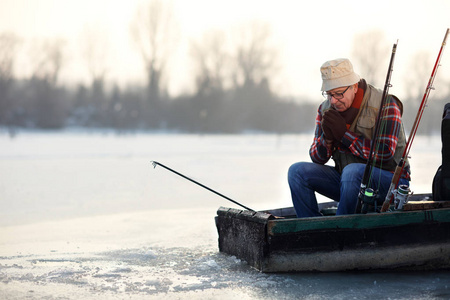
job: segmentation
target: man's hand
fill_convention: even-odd
[[[346,122],[342,116],[336,110],[330,109],[323,114],[322,124],[322,128],[326,139],[332,139],[340,142],[346,131],[347,131]]]
[[[324,124],[323,119],[322,122],[322,129],[324,136],[324,137],[327,142],[328,143],[332,143],[334,139],[333,133],[332,132],[330,128]]]

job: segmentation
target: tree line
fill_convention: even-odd
[[[212,133],[239,133],[247,131],[282,133],[297,133],[312,132],[314,128],[314,118],[319,103],[308,102],[300,103],[291,98],[283,98],[271,92],[266,81],[258,85],[246,85],[232,89],[222,89],[208,88],[194,94],[188,94],[172,98],[163,94],[158,101],[150,101],[146,86],[129,87],[123,90],[116,86],[107,92],[100,82],[88,87],[81,85],[75,88],[56,87],[46,80],[33,78],[28,80],[16,81],[6,90],[4,84],[0,83],[2,106],[0,110],[0,125],[13,132],[22,129],[61,129],[69,127],[80,127],[90,129],[112,129],[120,132],[137,130]],[[441,129],[439,120],[445,103],[449,102],[449,97],[431,98],[418,130],[420,134],[436,134]],[[404,121],[406,131],[411,127],[418,107],[418,99],[404,101]]]
[[[117,86],[107,93],[100,83],[89,88],[81,85],[74,89],[66,87],[54,87],[48,81],[41,79],[31,79],[16,82],[8,91],[7,97],[2,97],[3,106],[7,109],[1,109],[0,124],[12,130],[23,128],[34,129],[60,129],[68,127],[82,127],[92,129],[113,129],[119,131],[146,130],[159,130],[183,132],[226,133],[239,133],[245,131],[276,132],[280,133],[310,131],[314,125],[310,112],[317,110],[316,105],[298,104],[292,99],[283,99],[271,93],[267,86],[249,85],[228,90],[212,89],[203,91],[194,95],[182,95],[174,98],[161,94],[159,101],[149,98],[147,87],[137,86],[122,90]],[[0,87],[0,92],[4,95],[5,90]]]
[[[252,22],[239,28],[231,34],[217,30],[206,32],[200,41],[190,41],[190,61],[193,68],[192,76],[195,87],[192,92],[172,97],[166,87],[170,76],[167,66],[179,36],[177,32],[171,8],[168,3],[160,0],[150,0],[138,8],[130,26],[130,34],[146,72],[146,84],[123,87],[107,82],[108,64],[105,58],[108,50],[107,43],[94,31],[86,32],[82,50],[86,69],[90,77],[90,84],[79,84],[75,87],[59,84],[59,76],[66,63],[65,40],[53,39],[42,41],[33,49],[34,56],[29,58],[30,75],[19,79],[14,73],[14,67],[17,61],[17,50],[24,42],[13,33],[0,33],[0,126],[7,128],[12,132],[21,128],[36,129],[60,129],[68,127],[109,128],[119,131],[136,130],[219,133],[239,133],[247,131],[286,133],[313,132],[314,119],[320,99],[314,103],[278,95],[271,87],[273,79],[279,69],[277,48],[272,43],[270,25],[260,22]],[[381,78],[386,66],[379,60],[390,55],[382,52],[390,49],[379,45],[385,45],[383,32],[377,31],[356,34],[352,56],[359,67],[359,73],[370,82],[377,84],[376,79]],[[436,100],[429,112],[424,115],[423,126],[418,130],[424,133],[431,133],[439,130],[439,124],[433,116],[440,115],[448,96]],[[411,91],[408,99],[404,99],[406,130],[414,117],[414,107],[418,105],[420,92]],[[417,72],[407,83],[412,86],[423,86],[421,80],[426,77]],[[415,70],[429,70],[424,66]],[[425,58],[413,60],[424,62]]]
[[[167,66],[179,38],[171,7],[167,1],[152,0],[141,4],[130,24],[130,36],[140,57],[147,79],[145,84],[120,87],[107,81],[108,63],[105,58],[108,51],[103,34],[90,30],[85,33],[81,48],[85,66],[91,80],[90,84],[79,84],[75,88],[59,84],[60,71],[65,67],[67,56],[64,39],[50,39],[33,46],[33,56],[28,59],[30,73],[28,77],[19,79],[14,75],[14,66],[17,61],[17,51],[23,41],[13,33],[0,33],[0,125],[12,129],[25,128],[58,129],[67,127],[112,128],[119,131],[128,130],[167,130],[187,132],[236,133],[247,131],[284,132],[298,132],[312,130],[313,122],[303,123],[304,117],[311,115],[312,105],[300,104],[292,98],[281,97],[271,90],[272,77],[277,73],[277,49],[272,45],[270,25],[261,22],[253,21],[237,29],[231,34],[218,30],[207,31],[201,39],[190,43],[190,62],[192,66],[193,92],[171,97],[167,90],[167,83],[170,79]]]

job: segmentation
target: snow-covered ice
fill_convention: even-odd
[[[151,298],[178,299],[342,299],[346,298],[367,299],[444,299],[450,297],[450,276],[449,272],[402,273],[262,274],[235,257],[219,253],[214,218],[218,207],[235,205],[159,167],[152,169],[151,160],[159,161],[254,209],[278,208],[291,205],[286,178],[287,169],[294,161],[307,160],[311,135],[181,135],[144,134],[122,135],[82,133],[21,133],[12,140],[6,134],[0,136],[0,299],[147,299]],[[417,137],[411,152],[413,175],[412,189],[416,192],[430,192],[432,176],[440,163],[440,138]]]

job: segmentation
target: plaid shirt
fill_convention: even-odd
[[[401,112],[394,100],[385,105],[382,121],[384,125],[384,130],[379,136],[379,141],[380,145],[373,158],[377,161],[386,161],[393,159],[398,140],[399,131],[401,130]],[[349,153],[357,157],[368,160],[371,146],[371,139],[366,138],[362,135],[347,130],[340,142],[337,150],[345,153]],[[313,162],[321,164],[327,163],[331,157],[334,149],[333,147],[327,147],[321,125],[322,120],[321,109],[320,105],[315,121],[316,125],[313,143],[310,148],[310,156]],[[403,170],[402,177],[410,179],[408,167]]]

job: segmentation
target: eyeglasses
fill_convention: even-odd
[[[322,92],[322,94],[327,100],[331,100],[332,97],[338,100],[340,100],[344,98],[344,95],[346,92],[351,86],[348,86],[343,92],[339,93],[329,93],[325,91]]]

